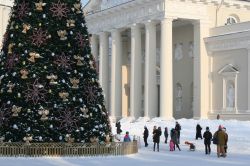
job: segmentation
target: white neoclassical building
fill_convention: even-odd
[[[219,113],[221,118],[226,119],[232,118],[250,120],[250,59],[249,54],[250,38],[250,20],[250,2],[246,0],[90,0],[85,7],[87,25],[92,36],[92,53],[99,62],[99,71],[100,81],[106,96],[106,105],[110,112],[111,117],[118,119],[122,117],[131,117],[136,119],[140,117],[150,118],[159,117],[164,119],[181,118],[215,118]]]
[[[84,8],[89,31],[92,35],[92,53],[96,58],[99,64],[99,78],[105,94],[106,106],[114,120],[124,117],[130,117],[136,119],[142,117],[146,119],[156,117],[160,117],[164,119],[181,118],[215,118],[219,113],[221,118],[226,119],[232,118],[246,120],[250,120],[250,21],[250,2],[246,0],[91,0]],[[0,0],[0,40],[4,33],[7,22],[8,14],[13,1],[9,0]]]

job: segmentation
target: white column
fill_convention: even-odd
[[[209,28],[208,23],[201,21],[198,21],[194,22],[194,108],[193,117],[197,119],[202,118],[207,118],[207,116],[209,109],[209,62],[207,52],[205,47],[205,43],[203,39],[209,35]]]
[[[100,56],[99,67],[99,78],[101,86],[102,86],[105,97],[105,105],[108,111],[109,109],[109,100],[110,96],[109,91],[109,34],[106,32],[102,32],[99,37],[100,39]]]
[[[122,44],[121,38],[121,34],[119,30],[115,30],[111,32],[112,40],[112,60],[111,79],[111,114],[110,114],[114,121],[115,120],[121,118],[122,114],[122,105],[121,107],[122,99],[122,78],[121,80],[122,74],[121,62],[122,58],[122,47],[121,42]]]
[[[137,118],[141,116],[141,110],[142,90],[142,69],[141,46],[141,30],[139,25],[138,24],[134,24],[131,28],[131,71],[130,90],[130,116],[136,118]]]
[[[250,46],[248,49],[247,47],[248,55],[248,112],[250,109]],[[234,94],[237,95],[237,93]]]
[[[146,41],[145,64],[145,98],[144,116],[147,117],[156,117],[157,115],[157,94],[156,75],[156,26],[155,22],[149,21],[146,24]]]
[[[91,50],[92,54],[96,61],[98,61],[98,36],[96,34],[92,34],[91,41]]]
[[[166,119],[172,119],[173,117],[173,69],[172,56],[173,58],[172,51],[172,24],[173,18],[164,18],[161,22],[161,63],[160,68],[161,66],[160,75],[160,117]]]

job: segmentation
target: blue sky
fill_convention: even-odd
[[[89,0],[81,0],[84,6]]]

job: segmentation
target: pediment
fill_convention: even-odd
[[[84,6],[83,10],[87,13],[97,11],[101,9],[102,0],[89,0],[89,2]]]
[[[235,67],[235,66],[231,64],[228,64],[226,65],[219,70],[218,73],[219,74],[233,73],[231,74],[235,73],[233,74],[238,74],[239,73],[239,69],[238,71],[237,67]]]

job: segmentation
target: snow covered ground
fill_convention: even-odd
[[[168,145],[163,143],[164,138],[161,135],[160,152],[154,152],[152,146],[152,129],[154,125],[159,126],[163,129],[167,126],[170,129],[175,126],[175,120],[168,121],[164,121],[159,118],[156,118],[147,123],[143,118],[131,124],[130,119],[121,119],[122,132],[129,131],[131,135],[137,135],[141,137],[141,147],[138,154],[114,157],[92,157],[70,158],[18,158],[0,158],[0,166],[93,166],[110,166],[114,165],[125,166],[131,165],[140,166],[153,166],[151,165],[164,166],[168,165],[175,166],[181,166],[185,165],[196,166],[219,166],[223,165],[232,166],[242,166],[249,165],[250,161],[250,121],[242,121],[230,120],[226,121],[220,120],[201,120],[181,119],[177,121],[182,125],[181,136],[181,151],[170,152]],[[195,140],[195,129],[198,122],[203,128],[202,132],[204,132],[205,127],[209,126],[212,133],[216,131],[219,125],[226,126],[229,137],[228,148],[228,156],[225,158],[217,158],[215,145],[212,145],[212,151],[211,155],[205,155],[204,149],[203,140]],[[145,148],[143,145],[142,135],[145,124],[148,128],[150,133],[149,140],[149,147]],[[196,146],[196,151],[192,152],[188,150],[188,146],[183,143],[186,141],[194,142]],[[113,133],[116,129],[113,123]]]

